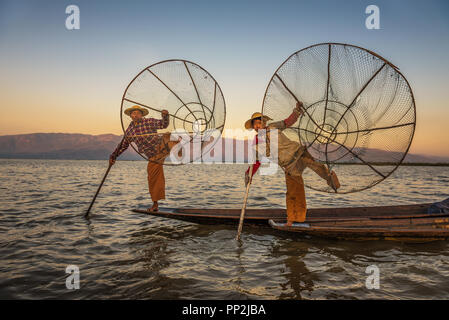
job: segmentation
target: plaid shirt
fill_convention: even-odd
[[[125,132],[125,138],[122,143],[118,145],[114,152],[111,154],[111,158],[115,159],[126,150],[131,142],[135,143],[138,149],[139,153],[144,154],[149,158],[150,158],[158,154],[159,148],[158,148],[162,140],[162,136],[156,134],[158,129],[164,129],[168,127],[169,123],[169,114],[164,114],[161,119],[147,118],[141,118],[140,120],[131,122]]]

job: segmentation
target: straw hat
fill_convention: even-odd
[[[252,120],[263,117],[265,121],[272,120],[270,117],[263,115],[259,112],[254,112],[256,113],[253,113],[250,119],[245,122],[245,128],[248,130],[252,129]]]
[[[148,115],[149,111],[146,109],[136,105],[135,105],[131,107],[126,109],[124,112],[126,115],[130,116],[133,111],[138,110],[142,112],[143,116],[144,116]]]

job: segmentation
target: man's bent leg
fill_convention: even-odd
[[[165,180],[163,168],[163,165],[155,162],[149,161],[147,166],[148,176],[148,182],[149,192],[154,203],[158,201],[158,200],[165,199]]]
[[[303,154],[302,160],[305,166],[309,168],[319,175],[323,180],[329,181],[330,179],[330,173],[327,167],[323,164],[318,162],[307,152]]]
[[[327,167],[323,164],[316,161],[310,154],[311,153],[306,152],[302,157],[302,161],[304,165],[312,170],[316,173],[322,178],[327,181],[327,184],[335,190],[341,187],[337,176],[335,172],[333,171],[329,171]]]
[[[173,141],[171,139],[171,133],[164,133],[163,136],[162,144],[164,145],[164,149],[163,154],[164,152],[166,156],[170,154],[172,148],[181,141],[181,139]],[[178,152],[178,156],[181,157],[182,157],[182,150],[181,148]]]
[[[305,191],[303,179],[301,175],[295,176],[285,173],[287,190],[286,196],[287,218],[288,223],[295,222],[304,222],[306,218],[306,214],[307,208],[306,204]]]

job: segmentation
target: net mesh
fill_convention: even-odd
[[[149,161],[171,165],[176,165],[201,160],[202,156],[212,149],[222,132],[224,127],[226,112],[225,100],[220,87],[213,77],[204,69],[195,63],[183,60],[167,60],[151,65],[140,72],[130,83],[124,93],[121,106],[121,115],[122,127],[126,137],[126,131],[132,119],[124,114],[124,110],[135,105],[145,108],[150,112],[145,118],[152,118],[161,119],[161,111],[165,109],[169,112],[170,118],[169,126],[153,134],[148,134],[148,139],[155,135],[161,136],[165,133],[184,133],[183,137],[179,143],[183,150],[188,150],[188,156],[184,156],[182,161],[170,162],[166,156],[149,159],[145,153],[139,151],[135,144],[131,143],[132,147],[143,157]]]
[[[416,119],[415,104],[412,91],[406,79],[394,65],[378,55],[365,49],[351,45],[332,43],[325,43],[312,46],[294,53],[280,66],[273,76],[267,88],[263,102],[262,113],[278,121],[289,116],[298,100],[303,102],[305,112],[294,125],[284,131],[289,138],[304,145],[316,161],[326,164],[330,170],[335,170],[341,183],[338,193],[350,193],[370,188],[385,179],[400,165],[408,151],[414,134]],[[304,170],[304,178],[307,186],[316,190],[328,192],[335,192],[332,188],[315,177],[311,170]]]

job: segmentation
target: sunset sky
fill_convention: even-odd
[[[293,52],[316,43],[327,42],[340,42],[353,44],[375,51],[395,64],[407,78],[414,92],[417,108],[417,129],[410,153],[449,156],[449,1],[298,1],[79,1],[0,1],[0,84],[1,90],[0,115],[0,135],[42,132],[57,132],[99,134],[107,133],[122,134],[119,113],[122,95],[129,81],[145,67],[161,60],[179,58],[194,61],[210,72],[219,83],[226,99],[227,109],[226,128],[240,128],[252,112],[260,111],[265,90],[269,80],[276,68]],[[380,9],[380,30],[368,30],[365,26],[365,7],[375,3]],[[81,24],[80,30],[67,30],[65,8],[71,4],[79,5]]]

